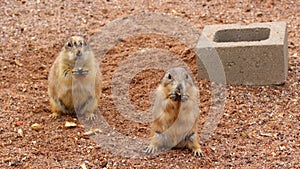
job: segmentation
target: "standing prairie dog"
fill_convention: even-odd
[[[71,36],[63,47],[50,70],[48,80],[49,85],[48,89],[48,93],[50,98],[50,103],[53,113],[49,116],[54,119],[58,117],[63,114],[68,114],[76,112],[76,113],[83,114],[90,120],[93,120],[95,118],[94,111],[96,110],[101,93],[101,80],[102,76],[92,50],[83,37],[79,36]]]
[[[197,121],[199,114],[198,101],[198,97],[199,93],[193,79],[186,69],[182,67],[176,67],[168,70],[162,79],[157,89],[156,89],[154,106],[153,108],[153,112],[155,116],[150,135],[151,139],[150,144],[146,149],[146,154],[152,154],[160,149],[171,148],[182,148],[186,147],[193,151],[194,155],[203,156],[199,142],[198,138],[197,129]]]

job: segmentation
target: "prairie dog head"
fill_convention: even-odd
[[[63,48],[64,56],[66,58],[62,58],[65,60],[69,60],[67,61],[73,62],[75,63],[76,61],[87,60],[89,56],[89,52],[90,52],[88,44],[84,38],[80,36],[73,36],[68,39],[68,40],[65,44]]]
[[[189,73],[186,68],[182,67],[175,67],[170,69],[165,73],[165,74],[161,81],[161,84],[164,89],[165,95],[169,98],[174,101],[185,101],[193,94],[195,86],[194,81],[192,77]]]

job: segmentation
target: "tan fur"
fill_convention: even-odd
[[[50,98],[50,103],[52,110],[51,118],[56,118],[63,114],[67,114],[76,112],[80,114],[84,114],[88,119],[95,119],[94,112],[96,110],[101,93],[101,82],[102,76],[98,64],[95,60],[94,54],[89,46],[82,36],[72,36],[67,42],[62,49],[51,68],[49,73],[48,80],[49,85],[48,89],[48,93]]]
[[[198,90],[194,83],[193,79],[185,68],[181,67],[178,67],[169,69],[162,79],[156,91],[156,96],[154,105],[153,112],[156,118],[153,123],[150,135],[151,139],[150,144],[146,149],[146,153],[151,154],[161,149],[174,147],[178,148],[182,148],[186,147],[192,150],[195,155],[203,156],[199,143],[197,131],[197,120],[199,115],[198,100]]]

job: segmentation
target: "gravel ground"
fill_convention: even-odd
[[[0,4],[1,27],[0,64],[1,75],[0,110],[0,168],[196,168],[300,168],[300,98],[299,94],[300,82],[300,52],[299,48],[300,2],[283,0],[237,1],[232,0],[220,1],[132,1],[128,0],[122,1],[107,0],[103,1],[87,1],[82,2],[70,1],[16,0],[10,1],[2,0]],[[142,112],[133,117],[115,104],[117,98],[127,98],[122,91],[116,99],[113,87],[122,88],[113,79],[121,66],[134,61],[129,58],[146,53],[154,57],[157,52],[168,51],[188,67],[196,79],[200,92],[200,102],[199,135],[203,132],[202,128],[211,109],[215,109],[211,100],[213,84],[204,79],[197,79],[196,55],[193,48],[195,37],[183,33],[192,31],[192,35],[199,35],[204,26],[210,24],[227,24],[232,23],[247,24],[255,22],[270,22],[273,21],[286,21],[288,28],[289,68],[286,84],[279,86],[226,86],[224,111],[219,121],[215,120],[218,124],[210,139],[201,141],[205,157],[196,157],[187,149],[173,149],[150,156],[143,155],[140,149],[147,145],[150,129],[149,114],[146,110],[151,107],[152,93],[166,69],[144,69],[134,75],[128,85],[128,101],[133,109]],[[100,50],[95,53],[104,55],[98,59],[103,75],[103,94],[99,105],[98,120],[89,122],[70,116],[66,116],[54,121],[49,118],[50,110],[47,88],[47,77],[50,68],[66,39],[73,35],[82,35],[89,39],[95,38],[93,42],[103,45],[104,52]],[[150,23],[149,33],[138,33],[145,28],[123,22],[135,18],[133,24],[142,20],[135,16],[146,16],[145,23]],[[159,18],[152,24],[146,20],[149,12],[168,17]],[[157,34],[171,26],[174,34],[168,37],[169,33]],[[66,121],[76,123],[77,127],[65,127]],[[91,131],[95,134],[89,138],[86,134]],[[170,22],[158,22],[165,18]],[[107,37],[117,38],[115,40],[107,39]],[[133,70],[140,70],[133,66]]]

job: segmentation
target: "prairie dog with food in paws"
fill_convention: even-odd
[[[161,149],[170,148],[182,148],[186,147],[191,150],[192,150],[194,154],[199,156],[203,156],[199,142],[197,131],[197,120],[199,116],[199,109],[198,100],[199,92],[192,77],[189,73],[186,68],[182,67],[176,67],[168,70],[165,74],[156,90],[153,111],[155,119],[152,125],[150,135],[151,139],[150,144],[145,150],[147,154],[151,154]]]
[[[48,88],[48,92],[50,99],[50,104],[52,111],[50,117],[54,119],[64,114],[70,114],[75,112],[81,114],[85,115],[89,120],[93,120],[95,117],[94,112],[96,109],[100,98],[101,92],[101,82],[102,76],[97,61],[96,61],[92,50],[84,38],[80,36],[71,36],[65,44],[62,49],[51,68],[49,73],[48,80],[49,85]]]

